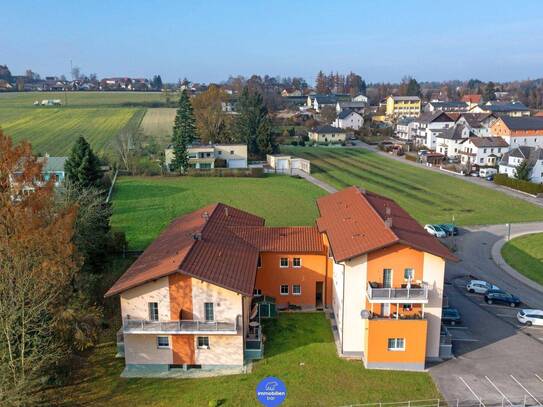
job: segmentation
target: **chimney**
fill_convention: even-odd
[[[391,210],[389,206],[387,204],[385,207],[385,217],[384,222],[386,227],[391,228],[392,226],[392,219]]]
[[[391,228],[392,226],[392,218],[390,217],[388,218],[386,218],[384,222],[386,227]]]
[[[225,216],[228,217],[229,216],[228,207],[225,206],[224,210],[225,208]]]
[[[202,215],[202,217],[207,223],[207,221],[209,218],[209,214],[206,210]]]
[[[192,234],[192,238],[197,241],[202,240],[202,234],[200,232],[196,232]]]

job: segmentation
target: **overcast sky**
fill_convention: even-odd
[[[0,17],[0,64],[7,64],[13,74],[21,74],[29,68],[43,75],[69,75],[71,61],[85,73],[97,73],[99,77],[110,76],[150,77],[159,73],[166,82],[186,77],[193,81],[221,81],[232,75],[265,74],[287,76],[302,76],[312,83],[318,70],[360,73],[367,81],[399,81],[404,75],[411,75],[422,81],[477,78],[497,81],[543,77],[543,3],[538,0],[508,1],[438,1],[383,1],[279,0],[131,1],[3,1]]]

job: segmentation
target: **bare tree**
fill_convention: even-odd
[[[142,135],[140,130],[133,131],[125,129],[122,129],[115,138],[115,147],[124,169],[130,173],[134,173],[137,157],[141,150],[141,141]]]

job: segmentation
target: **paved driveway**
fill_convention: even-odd
[[[467,280],[473,277],[483,279],[517,295],[525,302],[525,306],[543,308],[543,294],[501,270],[492,260],[490,251],[493,244],[508,233],[505,225],[495,225],[462,231],[461,235],[452,239],[456,239],[457,255],[462,259],[459,263],[447,265],[445,293],[451,306],[458,308],[462,315],[463,323],[450,329],[453,339],[453,348],[456,358],[436,365],[430,368],[430,372],[445,398],[449,400],[476,401],[482,400],[486,405],[499,404],[503,401],[506,406],[524,401],[524,397],[534,405],[543,404],[543,327],[521,327],[517,322],[515,316],[518,310],[503,306],[483,304],[482,296],[467,293],[464,287]],[[543,223],[512,225],[513,233],[543,229]]]

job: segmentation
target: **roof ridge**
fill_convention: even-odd
[[[387,226],[385,219],[383,219],[377,210],[372,204],[366,197],[365,195],[359,187],[355,187],[358,193],[360,194],[371,209],[383,223],[388,230],[392,233],[396,240],[397,243],[400,239],[396,233],[394,231],[392,227]],[[388,198],[378,194],[371,192],[370,193],[380,197],[388,201],[392,200]]]

